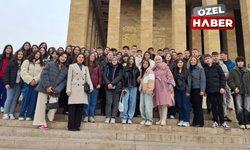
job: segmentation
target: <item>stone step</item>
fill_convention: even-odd
[[[198,150],[202,149],[211,150],[219,150],[217,149],[224,150],[232,149],[243,150],[249,150],[249,145],[222,144],[212,144],[182,143],[184,144],[178,143],[172,143],[152,142],[130,141],[112,141],[108,140],[90,139],[65,138],[43,137],[45,138],[37,137],[30,137],[8,136],[0,136],[0,147],[2,148],[35,149],[83,149],[100,150],[98,149],[107,150],[116,150],[120,149],[125,150],[151,150],[174,149],[187,149]],[[75,135],[80,134],[76,132]]]
[[[250,137],[247,135],[243,135],[239,137],[230,135],[223,135],[225,134],[214,136],[215,135],[199,134],[175,133],[172,132],[168,133],[163,133],[144,131],[132,131],[134,132],[129,131],[115,130],[111,131],[105,130],[92,130],[86,129],[79,132],[79,133],[67,131],[68,130],[63,129],[43,130],[31,128],[3,127],[0,130],[0,136],[12,136],[25,137],[23,138],[30,137],[35,137],[46,138],[50,137],[57,138],[64,138],[87,139],[105,140],[118,141],[132,141],[153,142],[176,143],[201,143],[225,144],[250,145]]]
[[[221,128],[217,128],[205,127],[200,128],[192,127],[179,127],[175,125],[172,126],[171,127],[167,121],[167,126],[160,126],[156,125],[148,126],[137,124],[123,124],[119,123],[113,124],[106,124],[102,122],[97,122],[95,123],[82,123],[81,125],[81,129],[84,130],[105,130],[112,131],[116,130],[127,131],[137,131],[161,133],[179,133],[196,134],[217,135],[230,135],[239,136],[246,135],[250,136],[250,130],[243,130],[238,128],[234,128],[230,130],[226,130]],[[0,120],[0,126],[5,127],[16,127],[33,128],[39,128],[32,125],[33,121],[28,121],[8,120]],[[66,121],[62,122],[59,121],[55,122],[48,122],[48,126],[52,129],[67,129],[67,123]]]

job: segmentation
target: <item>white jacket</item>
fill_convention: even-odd
[[[40,80],[40,76],[41,72],[44,67],[40,65],[40,60],[35,61],[34,59],[33,61],[34,63],[29,62],[29,60],[25,60],[22,65],[21,68],[21,78],[23,79],[24,83],[28,84],[34,79],[36,82],[37,85]]]

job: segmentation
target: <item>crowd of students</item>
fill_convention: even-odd
[[[204,95],[207,100],[207,113],[212,113],[214,123],[211,128],[216,128],[221,127],[225,129],[231,129],[224,121],[233,121],[227,117],[227,109],[230,109],[231,95],[233,96],[237,120],[239,121],[240,128],[245,129],[250,129],[250,85],[250,69],[244,67],[245,59],[241,56],[237,57],[235,63],[228,58],[227,52],[215,52],[201,56],[198,49],[193,49],[191,57],[189,49],[184,51],[184,57],[182,52],[177,53],[174,49],[165,48],[157,50],[157,55],[154,54],[154,49],[151,47],[143,54],[142,50],[137,50],[137,45],[132,45],[130,54],[128,45],[123,47],[123,52],[118,52],[117,49],[107,47],[104,49],[101,47],[91,50],[77,46],[68,45],[65,50],[61,46],[57,50],[53,47],[47,48],[47,44],[43,42],[38,46],[25,42],[21,48],[13,54],[13,49],[11,45],[6,45],[0,58],[0,92],[1,96],[0,105],[0,109],[4,114],[2,119],[15,119],[14,113],[20,95],[22,92],[22,100],[18,120],[33,120],[33,125],[37,126],[41,129],[49,129],[46,122],[46,109],[48,110],[47,117],[49,121],[55,122],[56,104],[64,108],[63,113],[68,115],[68,130],[73,131],[79,131],[81,123],[82,117],[84,122],[95,122],[94,117],[98,98],[101,102],[101,113],[106,116],[105,123],[116,123],[116,119],[119,114],[122,124],[132,124],[134,116],[140,115],[142,120],[139,124],[146,125],[153,125],[153,108],[159,111],[160,119],[155,124],[165,126],[167,118],[175,118],[176,113],[179,112],[179,121],[178,126],[189,127],[190,115],[193,111],[194,116],[191,126],[198,127],[203,127],[204,123],[202,103]],[[120,97],[122,100],[123,111],[118,113],[118,108]]]

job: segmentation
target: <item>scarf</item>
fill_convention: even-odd
[[[195,65],[190,65],[190,73],[192,74],[193,69],[197,66],[197,64]]]

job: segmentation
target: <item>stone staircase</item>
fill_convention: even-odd
[[[97,108],[95,119],[97,123],[82,123],[80,132],[71,132],[67,130],[67,124],[68,116],[60,114],[61,110],[59,109],[58,114],[55,115],[56,123],[47,123],[51,130],[40,130],[32,125],[32,121],[4,120],[0,119],[0,150],[15,149],[57,149],[61,150],[65,149],[74,150],[88,149],[109,150],[184,150],[250,150],[250,130],[241,130],[238,126],[234,111],[228,111],[228,116],[234,121],[228,124],[233,128],[230,130],[225,130],[220,128],[212,129],[211,126],[212,124],[211,115],[206,114],[206,110],[204,108],[205,127],[201,128],[188,127],[186,128],[176,126],[178,119],[167,119],[167,126],[159,126],[155,125],[151,126],[138,125],[142,118],[135,117],[132,124],[121,124],[118,117],[115,124],[104,124],[105,117],[100,115],[100,110]],[[19,103],[16,110],[15,116],[18,117],[18,111],[20,108],[20,103]],[[158,112],[154,112],[154,117],[158,116]],[[154,124],[158,119],[154,118]],[[0,116],[2,119],[2,113]],[[191,115],[191,121],[193,116]]]

